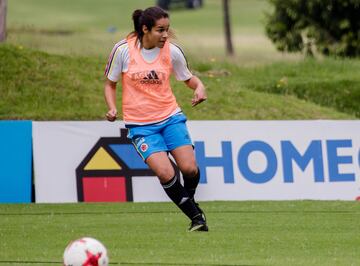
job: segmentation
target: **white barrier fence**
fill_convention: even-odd
[[[196,156],[202,173],[201,180],[196,196],[198,200],[294,200],[303,199],[326,200],[354,200],[360,196],[360,121],[188,121],[188,127],[195,146]],[[121,130],[125,126],[120,122],[33,122],[33,144],[36,202],[118,201],[168,201],[157,179],[141,160]]]

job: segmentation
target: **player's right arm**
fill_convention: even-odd
[[[115,45],[110,54],[109,57],[104,74],[106,78],[104,89],[104,94],[106,103],[108,107],[108,112],[106,113],[106,117],[108,121],[115,121],[117,117],[116,100],[116,85],[120,78],[122,72],[126,70],[127,66],[127,62],[129,57],[128,53],[128,49],[126,40],[122,40]]]
[[[116,85],[117,83],[112,81],[108,79],[106,79],[104,89],[104,94],[106,103],[108,107],[108,111],[106,114],[106,116],[107,120],[112,122],[116,120],[117,116],[116,101]]]

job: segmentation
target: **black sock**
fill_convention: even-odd
[[[182,211],[184,213],[192,220],[193,218],[198,216],[200,213],[198,209],[196,207],[194,203],[190,198],[187,192],[183,186],[181,184],[178,177],[174,176],[171,180],[163,184],[162,185],[166,193],[169,197]]]
[[[184,183],[184,187],[185,189],[188,193],[190,198],[193,199],[196,191],[196,189],[199,183],[200,179],[200,172],[199,167],[197,173],[195,176],[189,176],[183,175]]]

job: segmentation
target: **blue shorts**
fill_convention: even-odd
[[[127,137],[132,141],[138,153],[140,154],[144,161],[152,154],[154,153],[163,151],[168,152],[173,150],[178,147],[186,145],[193,145],[187,129],[186,122],[187,118],[183,113],[179,113],[172,116],[164,121],[154,124],[136,126],[138,125],[127,125],[128,131]]]

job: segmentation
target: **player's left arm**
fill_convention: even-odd
[[[193,107],[202,102],[206,100],[207,98],[206,90],[204,85],[201,80],[197,77],[193,75],[191,78],[183,82],[190,88],[194,90],[194,92],[192,100],[191,99],[192,105]]]
[[[173,69],[173,73],[175,74],[176,79],[180,81],[184,81],[186,85],[194,91],[193,97],[191,101],[192,101],[192,106],[195,106],[200,103],[207,99],[206,90],[204,85],[200,79],[192,74],[188,67],[188,64],[184,53],[180,47],[175,44],[171,43],[170,45],[171,59]]]

